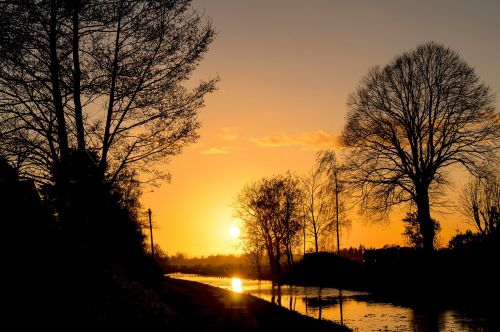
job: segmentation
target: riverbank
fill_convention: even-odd
[[[173,327],[178,331],[298,331],[302,330],[313,331],[351,331],[347,328],[333,323],[329,321],[317,320],[280,307],[249,295],[229,291],[195,282],[175,279],[167,277],[164,283],[164,299],[169,307],[169,314],[172,318]]]
[[[365,263],[357,263],[330,253],[308,254],[297,264],[294,271],[280,281],[285,284],[306,286],[329,287],[368,292],[381,301],[412,307],[426,307],[430,305],[440,309],[455,309],[467,311],[477,311],[495,316],[499,306],[497,299],[500,298],[499,275],[494,262],[498,260],[500,249],[497,244],[482,243],[466,250],[441,249],[429,256],[412,248],[401,248],[397,247],[365,251]]]

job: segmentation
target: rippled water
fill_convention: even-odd
[[[195,281],[237,292],[247,293],[278,305],[318,319],[325,319],[344,324],[356,331],[416,331],[420,332],[449,331],[467,331],[498,332],[500,328],[484,317],[453,310],[436,311],[432,310],[419,310],[387,303],[377,302],[369,293],[331,288],[310,287],[285,285],[278,287],[267,281],[220,277],[210,277],[191,274],[183,274],[177,273],[168,275],[175,278]]]

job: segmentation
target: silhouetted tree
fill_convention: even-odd
[[[66,170],[72,149],[88,152],[101,177],[110,182],[118,181],[124,173],[149,172],[150,179],[165,175],[165,170],[153,166],[178,153],[184,145],[197,140],[197,110],[202,107],[204,95],[214,90],[216,79],[200,83],[190,90],[180,85],[187,80],[207,50],[214,37],[214,30],[190,5],[190,0],[133,1],[129,0],[101,1],[40,0],[36,1],[10,1],[1,3],[2,22],[0,34],[0,154],[16,165],[22,175],[46,183],[55,182],[61,184],[62,195],[66,196],[68,177]]]
[[[299,179],[293,176],[288,172],[281,180],[282,193],[283,197],[283,213],[282,220],[284,231],[284,243],[287,260],[287,266],[289,271],[293,269],[294,262],[293,255],[294,249],[299,243],[297,236],[302,227],[301,219],[303,218],[301,206],[303,197],[303,193],[301,189]]]
[[[244,231],[241,235],[241,245],[244,253],[247,254],[251,261],[255,266],[258,278],[262,278],[262,258],[265,251],[265,243],[262,238],[259,234],[259,230],[256,223],[245,223],[245,227]]]
[[[43,196],[43,202],[57,218],[51,221],[49,213],[33,212],[29,219],[31,225],[43,225],[43,219],[49,219],[48,236],[43,238],[42,232],[28,231],[22,236],[28,242],[39,235],[40,253],[43,257],[44,279],[48,293],[33,296],[46,299],[47,307],[42,316],[53,326],[59,320],[69,324],[80,322],[93,326],[135,327],[135,323],[148,330],[147,303],[154,303],[154,294],[146,292],[143,285],[157,287],[164,277],[155,262],[145,254],[144,239],[138,219],[140,206],[138,199],[141,193],[140,182],[169,176],[159,166],[171,156],[178,154],[185,145],[196,140],[198,127],[197,112],[202,107],[205,94],[214,90],[217,79],[197,83],[189,82],[190,89],[184,86],[214,38],[214,29],[191,6],[191,0],[134,1],[130,0],[103,1],[99,0],[0,1],[0,159],[6,158],[19,179],[35,180]],[[24,227],[25,218],[15,218],[13,227]],[[31,205],[20,199],[20,205],[29,212]],[[36,194],[33,182],[17,181],[22,185],[29,183]]]
[[[337,255],[340,255],[340,236],[341,230],[350,227],[350,221],[346,216],[348,193],[346,185],[346,167],[340,163],[334,151],[330,150],[325,150],[317,153],[318,170],[325,176],[325,182],[322,195],[331,197],[335,207],[335,218],[333,221],[333,227],[336,237]]]
[[[461,250],[466,249],[472,245],[480,242],[480,239],[477,233],[475,234],[470,230],[468,230],[464,233],[459,233],[453,236],[450,240],[448,244],[448,247],[453,250]]]
[[[402,220],[404,223],[404,230],[403,235],[408,245],[418,249],[422,249],[424,245],[424,240],[420,229],[421,225],[417,218],[417,213],[413,212],[408,212]],[[434,234],[438,234],[441,229],[439,222],[433,219],[431,219],[433,226],[434,230]],[[434,244],[435,246],[438,238],[434,237]]]
[[[405,202],[413,202],[417,209],[417,217],[424,242],[423,246],[426,251],[433,251],[435,231],[430,214],[430,195],[446,183],[443,169],[454,164],[464,165],[470,172],[476,172],[481,161],[490,158],[494,151],[499,149],[500,123],[499,116],[494,109],[493,98],[488,87],[480,82],[473,69],[461,59],[457,53],[443,46],[430,42],[397,57],[384,68],[375,67],[364,77],[358,89],[349,97],[347,121],[341,139],[350,152],[349,165],[352,170],[351,179],[360,191],[362,199],[362,210],[386,214],[394,205]]]
[[[322,237],[328,237],[329,234],[335,221],[335,196],[330,195],[329,191],[325,190],[325,184],[323,175],[317,167],[311,170],[308,175],[303,178],[302,185],[304,193],[303,203],[304,209],[305,229],[312,237],[315,252],[319,253],[319,244]]]
[[[462,212],[475,226],[482,235],[489,236],[494,234],[498,234],[500,223],[500,167],[497,165],[488,165],[484,168],[483,175],[472,179],[467,183],[462,192],[460,198],[460,204]]]
[[[300,203],[298,181],[289,174],[268,178],[264,178],[256,182],[246,185],[237,196],[234,204],[235,216],[243,220],[243,242],[244,248],[249,248],[257,254],[261,244],[267,253],[272,274],[274,278],[279,278],[282,274],[281,262],[282,258],[286,258],[289,269],[293,263],[293,240],[296,234],[301,230]]]

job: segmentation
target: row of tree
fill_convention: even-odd
[[[257,269],[257,274],[261,275],[263,261],[270,264],[272,274],[277,277],[282,274],[282,266],[284,261],[288,272],[292,270],[294,265],[294,254],[336,249],[338,256],[341,252],[340,239],[343,232],[351,226],[347,206],[353,207],[352,199],[350,195],[349,168],[339,162],[334,152],[329,150],[318,152],[316,165],[306,176],[298,177],[288,173],[267,178],[246,185],[237,196],[235,203],[235,215],[243,221],[242,247]],[[477,236],[472,233],[459,234],[451,240],[450,247],[457,247],[464,241],[477,241],[493,239],[497,241],[500,217],[497,208],[500,204],[500,179],[498,175],[498,165],[490,165],[482,171],[485,177],[473,177],[465,184],[459,197],[460,211],[468,223],[478,231]],[[403,219],[404,227],[403,237],[408,245],[417,249],[424,249],[424,238],[417,212],[410,210]],[[432,217],[431,221],[435,235],[441,231],[440,223]],[[435,236],[434,244],[438,243]],[[306,249],[308,243],[311,247]],[[265,260],[262,255],[267,255]]]
[[[256,267],[260,272],[263,253],[266,254],[273,276],[278,277],[282,275],[282,261],[284,260],[288,271],[292,270],[294,263],[294,255],[302,246],[305,254],[307,241],[311,241],[314,252],[319,253],[321,241],[325,245],[332,244],[333,235],[336,235],[337,252],[340,253],[340,240],[341,230],[345,229],[349,223],[345,213],[347,192],[343,183],[343,167],[338,161],[333,151],[324,151],[319,153],[317,163],[307,176],[300,178],[289,173],[261,179],[246,185],[237,196],[234,204],[235,214],[243,223],[242,244],[245,252],[253,257]]]
[[[33,320],[24,319],[27,308],[36,307],[47,326],[61,324],[66,327],[105,326],[151,329],[166,326],[165,315],[156,295],[145,287],[159,286],[164,276],[145,249],[139,214],[141,183],[168,178],[164,164],[187,144],[198,139],[198,111],[203,105],[204,96],[214,90],[217,78],[184,87],[213,40],[215,32],[210,22],[191,7],[191,0],[28,0],[24,1],[0,1],[0,203],[7,228],[6,237],[19,242],[15,234],[21,234],[25,242],[23,250],[5,250],[9,259],[5,269],[12,280],[8,287],[27,296],[17,296],[22,304],[14,310],[20,315],[16,323],[40,322],[36,314]],[[43,272],[36,280],[29,278],[33,271],[26,267],[28,252],[36,253],[31,268]],[[33,202],[24,198],[25,191],[37,199],[38,209],[32,209]],[[7,248],[19,247],[18,243],[8,243]]]
[[[306,232],[312,235],[317,253],[321,235],[334,232],[337,237],[337,250],[340,250],[339,236],[342,225],[346,224],[345,212],[347,191],[353,196],[361,211],[373,219],[384,219],[395,205],[406,204],[411,210],[405,219],[406,229],[404,234],[408,241],[429,254],[434,250],[436,234],[440,229],[439,223],[431,217],[431,208],[438,202],[436,198],[449,182],[446,170],[453,165],[463,165],[474,177],[461,196],[465,214],[470,216],[481,233],[490,236],[498,236],[499,212],[499,191],[498,170],[500,143],[500,117],[494,106],[494,98],[488,86],[481,82],[474,70],[455,51],[431,41],[397,57],[384,67],[374,67],[362,80],[358,88],[349,98],[347,120],[340,140],[347,152],[344,164],[340,165],[332,151],[319,153],[317,165],[303,181],[289,174],[262,179],[244,187],[236,201],[236,216],[243,220],[245,232],[244,243],[246,250],[255,254],[256,260],[266,251],[274,274],[281,275],[280,259],[285,255],[288,268],[293,264],[293,249],[299,241],[301,231],[305,250]]]
[[[39,184],[56,185],[55,191],[58,216],[64,218],[67,207],[73,205],[76,198],[72,196],[81,179],[72,170],[75,164],[86,164],[83,168],[93,173],[103,182],[123,187],[138,180],[147,181],[169,176],[166,171],[156,166],[164,164],[170,156],[178,154],[184,145],[197,140],[199,124],[196,111],[203,105],[203,96],[214,90],[217,78],[202,82],[189,91],[181,84],[187,80],[207,50],[215,35],[213,27],[190,6],[190,0],[161,1],[101,0],[39,0],[33,1],[1,1],[0,9],[0,155],[13,166],[21,177],[33,179]]]

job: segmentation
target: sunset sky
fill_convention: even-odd
[[[237,253],[236,244],[229,233],[230,228],[239,224],[232,216],[231,203],[244,184],[262,177],[289,171],[302,176],[313,166],[316,150],[338,147],[337,139],[344,125],[347,98],[370,67],[387,64],[393,57],[429,40],[441,43],[457,51],[498,96],[500,90],[500,1],[270,1],[194,0],[194,7],[211,19],[219,34],[193,77],[197,80],[219,75],[221,79],[216,92],[206,98],[206,107],[199,112],[202,126],[198,143],[188,147],[168,165],[173,181],[145,194],[142,201],[145,209],[152,208],[155,225],[155,241],[169,254],[184,252],[192,256],[220,253]],[[343,246],[381,246],[385,244],[403,244],[401,214],[395,212],[390,223],[377,225],[353,213],[353,227],[343,241]],[[447,214],[433,214],[441,223],[443,245],[458,230],[468,227],[452,207]],[[464,176],[456,174],[451,192],[460,190]],[[499,97],[495,106],[500,107]]]

